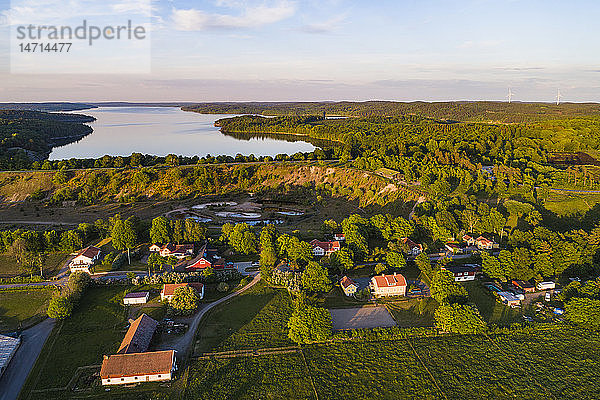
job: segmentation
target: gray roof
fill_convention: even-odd
[[[17,348],[19,347],[21,340],[20,338],[13,338],[8,336],[0,335],[0,375],[4,371]]]

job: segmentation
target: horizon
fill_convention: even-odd
[[[600,4],[587,0],[571,2],[532,0],[490,0],[403,2],[383,1],[369,5],[357,0],[205,0],[201,1],[179,0],[72,0],[68,10],[56,13],[62,3],[58,0],[0,0],[0,102],[46,102],[59,98],[68,101],[127,101],[132,102],[181,101],[198,102],[367,101],[374,98],[383,101],[505,101],[510,88],[515,102],[554,102],[559,89],[564,102],[600,102],[598,58],[600,43],[590,39],[595,37],[595,20]],[[120,24],[129,19],[148,29],[148,38],[143,42],[112,46],[100,41],[89,47],[74,46],[75,53],[67,56],[19,54],[12,43],[15,29],[28,24],[77,26],[87,20],[100,26]]]

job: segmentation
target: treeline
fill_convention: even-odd
[[[201,103],[194,105],[181,107],[185,111],[189,111],[208,114],[252,114],[276,116],[321,115],[359,117],[382,116],[397,116],[414,114],[441,120],[517,123],[591,116],[600,116],[600,106],[596,103],[565,103],[558,105],[547,103],[468,102],[415,102],[367,101],[365,102],[285,102],[263,103],[258,102],[242,103]]]
[[[68,114],[54,114],[31,111],[20,111],[0,110],[0,170],[29,169],[33,160],[43,159],[47,157],[53,147],[70,143],[80,139],[93,132],[91,128],[83,123],[92,122],[94,118],[82,115]]]

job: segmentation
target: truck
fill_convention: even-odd
[[[553,289],[556,287],[555,282],[547,281],[545,282],[541,282],[536,285],[537,289],[541,291],[542,290],[548,290]]]

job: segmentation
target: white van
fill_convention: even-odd
[[[542,290],[547,290],[554,289],[556,286],[554,282],[548,281],[546,282],[541,282],[536,285],[537,289],[541,291]]]

